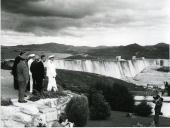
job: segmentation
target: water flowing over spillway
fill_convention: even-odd
[[[153,59],[146,59],[126,60],[122,61],[108,60],[65,60],[57,59],[59,60],[55,60],[56,65],[58,69],[64,69],[76,71],[80,71],[94,73],[99,74],[116,78],[121,79],[125,79],[128,77],[133,77],[139,73],[145,68],[149,66],[156,65],[157,65],[157,60]]]

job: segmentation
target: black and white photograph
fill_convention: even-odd
[[[0,75],[1,79],[0,94],[1,99],[0,116],[0,127],[75,127],[170,127],[170,0],[1,0],[1,47],[1,71]]]

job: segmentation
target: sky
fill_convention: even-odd
[[[137,43],[141,45],[153,45],[161,42],[170,43],[170,37],[167,36],[170,34],[170,0],[1,0],[1,45],[6,45],[11,46],[23,44],[23,45],[30,44],[37,44],[54,42],[62,44],[72,45],[77,46],[97,46],[102,45],[113,46],[126,45],[134,43]]]

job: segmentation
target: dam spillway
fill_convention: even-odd
[[[69,60],[59,59],[54,61],[57,67],[57,69],[64,69],[69,70],[86,72],[99,74],[116,78],[121,79],[125,79],[129,77],[133,77],[137,75],[139,73],[145,68],[149,66],[154,66],[159,65],[156,59],[144,59],[126,60],[117,61],[113,60]]]

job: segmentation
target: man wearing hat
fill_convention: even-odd
[[[24,98],[26,87],[28,83],[29,79],[29,70],[27,65],[25,61],[27,58],[28,57],[24,54],[23,53],[20,57],[20,60],[18,64],[17,65],[17,77],[19,88],[19,97],[18,102],[22,103],[26,103],[27,101],[24,100]]]
[[[30,88],[30,93],[34,92],[33,91],[33,79],[32,74],[30,70],[31,65],[35,58],[35,54],[30,54],[28,57],[28,62],[29,74],[30,80],[29,84]]]
[[[56,91],[58,90],[56,80],[55,79],[57,74],[56,73],[56,67],[54,63],[54,55],[52,55],[48,57],[49,59],[47,63],[47,76],[49,81],[48,82],[47,90],[49,91],[53,91],[51,90]]]
[[[12,72],[14,79],[14,89],[18,90],[16,89],[20,88],[18,86],[17,73],[17,64],[20,62],[21,56],[26,52],[22,51],[21,51],[19,55],[15,58],[13,67],[12,68]]]

